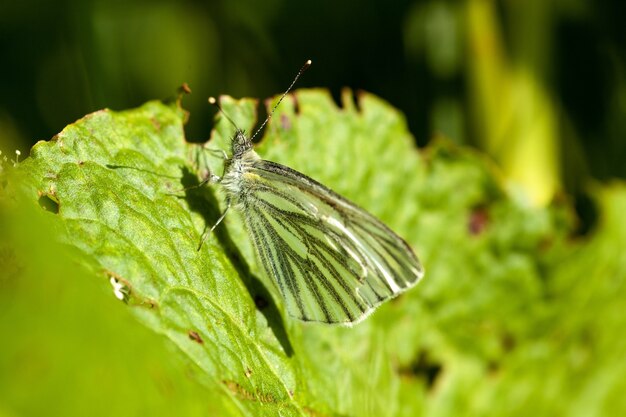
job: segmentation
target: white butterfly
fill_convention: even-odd
[[[215,178],[224,188],[227,198],[227,206],[241,212],[249,235],[266,274],[273,279],[282,297],[289,315],[300,320],[349,325],[361,321],[383,302],[414,286],[422,277],[424,272],[421,264],[407,243],[375,217],[320,183],[299,172],[285,166],[261,159],[253,149],[251,140],[238,128],[231,142],[232,155],[225,159],[223,178]],[[311,64],[308,60],[276,106],[289,91],[302,72]],[[226,211],[214,227],[225,217]],[[259,130],[266,124],[272,113]],[[215,105],[215,99],[209,99]]]

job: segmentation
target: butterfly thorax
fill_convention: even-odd
[[[233,155],[225,161],[224,170],[224,174],[221,182],[230,199],[236,204],[240,202],[242,197],[244,197],[246,192],[250,190],[250,186],[245,183],[249,181],[247,175],[252,167],[260,158],[256,152],[252,148],[250,140],[244,136],[243,132],[238,131],[233,140],[232,148],[233,150]]]

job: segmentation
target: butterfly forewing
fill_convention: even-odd
[[[254,155],[237,175],[239,191],[231,195],[237,207],[243,210],[246,225],[265,272],[274,279],[290,315],[302,320],[346,324],[357,322],[367,316],[377,305],[411,287],[422,277],[423,271],[420,263],[406,242],[373,216],[314,180],[285,166],[261,159]]]

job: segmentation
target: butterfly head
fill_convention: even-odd
[[[237,129],[231,143],[232,158],[236,158],[240,157],[245,153],[252,148],[252,144],[250,139],[246,136],[244,131]]]

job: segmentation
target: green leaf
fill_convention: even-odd
[[[23,268],[6,256],[0,267],[13,272],[3,285],[3,299],[14,313],[1,322],[4,335],[22,329],[2,350],[15,353],[0,361],[0,406],[15,414],[38,414],[25,393],[37,396],[44,410],[60,392],[49,385],[78,388],[67,375],[75,368],[58,351],[59,367],[47,380],[41,368],[31,371],[30,379],[11,378],[32,329],[39,339],[49,340],[44,328],[59,329],[57,344],[83,359],[78,366],[91,376],[101,356],[115,381],[103,388],[94,381],[94,391],[134,406],[121,410],[114,401],[104,403],[102,414],[131,415],[133,410],[171,415],[173,409],[190,414],[258,416],[395,416],[475,414],[480,415],[583,414],[617,405],[623,409],[621,369],[610,364],[624,353],[624,344],[615,337],[625,323],[621,310],[626,269],[620,250],[626,243],[626,233],[618,215],[626,207],[624,186],[597,187],[603,222],[588,242],[569,239],[574,225],[567,204],[535,209],[508,197],[499,182],[499,171],[481,156],[440,139],[424,152],[417,152],[402,116],[382,100],[364,93],[355,99],[346,91],[339,109],[325,90],[299,90],[280,105],[257,148],[260,155],[308,174],[376,214],[411,244],[426,267],[426,278],[415,289],[384,305],[363,323],[351,328],[304,324],[287,318],[270,280],[261,273],[239,214],[233,211],[197,251],[203,229],[214,224],[224,207],[219,185],[188,189],[210,173],[222,174],[220,154],[184,141],[185,112],[176,104],[151,102],[131,111],[99,111],[68,126],[50,142],[39,142],[9,178],[4,201],[6,216],[5,246]],[[254,123],[255,101],[222,98],[223,108],[238,125],[250,131]],[[130,394],[139,384],[127,368],[142,374],[156,360],[167,389]],[[206,147],[228,151],[233,127],[221,118]],[[48,307],[59,310],[53,317],[30,307],[32,293]],[[132,353],[130,361],[116,361],[102,345]],[[67,394],[65,416],[87,405]],[[66,295],[46,298],[48,275]],[[111,279],[125,291],[125,304],[115,299]],[[29,255],[28,247],[42,241],[41,230],[46,230],[43,248]],[[118,398],[109,386],[119,386],[123,391]],[[46,242],[58,239],[65,244],[62,248]],[[65,317],[74,317],[74,324],[65,328]]]
[[[63,247],[56,242],[57,231],[53,230],[57,215],[45,212],[32,202],[8,200],[6,194],[0,192],[0,332],[2,339],[0,346],[0,415],[40,416],[47,415],[80,416],[143,415],[166,416],[177,415],[196,416],[215,415],[223,409],[215,404],[220,397],[198,384],[203,374],[192,362],[182,360],[171,347],[163,343],[163,338],[137,322],[131,311],[111,295],[111,288],[103,275],[82,268],[80,254]]]

